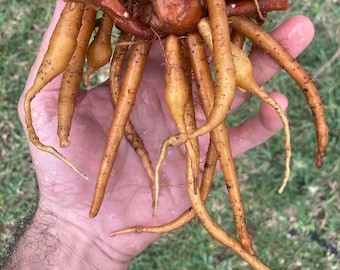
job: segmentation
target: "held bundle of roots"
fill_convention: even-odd
[[[243,205],[233,158],[230,150],[229,131],[225,121],[237,89],[251,93],[274,108],[283,123],[285,134],[286,168],[284,179],[278,192],[282,192],[289,178],[291,149],[289,127],[287,118],[280,106],[266,93],[255,82],[250,61],[243,49],[243,43],[246,38],[269,54],[296,82],[302,90],[314,117],[318,144],[316,159],[316,166],[322,166],[328,139],[328,131],[321,100],[313,81],[296,61],[286,52],[284,48],[262,29],[258,22],[263,21],[267,12],[286,9],[289,1],[245,0],[225,1],[221,0],[191,1],[158,0],[150,1],[126,1],[78,0],[74,2],[67,1],[50,41],[49,46],[35,79],[34,83],[25,96],[24,107],[29,138],[37,148],[55,155],[83,177],[87,176],[77,168],[54,148],[44,144],[39,139],[32,124],[31,109],[31,101],[40,90],[54,78],[63,73],[58,104],[58,133],[61,148],[69,146],[68,138],[80,83],[84,78],[85,85],[89,84],[89,76],[99,68],[110,62],[109,82],[112,99],[115,109],[95,188],[90,214],[91,219],[97,215],[104,197],[105,190],[117,153],[121,141],[124,136],[136,151],[142,162],[150,182],[152,193],[154,214],[157,210],[159,187],[159,172],[168,147],[184,145],[186,153],[186,173],[187,189],[191,204],[190,208],[170,223],[155,227],[138,226],[114,232],[110,236],[126,233],[154,232],[163,233],[176,229],[196,217],[211,235],[240,256],[255,269],[269,269],[255,255],[250,237],[247,230]],[[147,150],[129,118],[138,90],[152,42],[161,42],[164,49],[165,79],[165,100],[174,121],[179,133],[164,139],[157,164],[152,164]],[[218,161],[223,172],[233,213],[238,240],[231,236],[212,219],[205,207],[205,201],[209,193]],[[204,172],[200,175],[199,166],[199,149],[198,136],[210,133],[210,143],[206,156]],[[194,83],[202,108],[207,120],[202,126],[196,127],[195,115],[192,94]],[[114,26],[120,30],[116,45],[112,50],[111,37]],[[213,59],[214,79],[211,74],[211,64],[208,59]],[[92,32],[97,33],[90,44]],[[126,68],[123,76],[122,71],[124,64]],[[104,15],[98,19],[99,12]],[[87,70],[83,70],[86,61]]]

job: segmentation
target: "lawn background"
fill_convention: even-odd
[[[340,136],[340,63],[339,59],[340,15],[339,0],[318,0],[314,1],[294,1],[288,11],[269,15],[274,21],[266,25],[267,29],[271,29],[288,17],[295,14],[305,14],[315,23],[316,35],[311,46],[297,59],[315,80],[324,103],[330,131],[330,142],[324,167],[318,170],[314,166],[314,156],[316,144],[312,117],[301,92],[288,76],[282,72],[264,88],[283,92],[288,96],[290,103],[288,114],[291,124],[293,155],[291,181],[282,196],[277,194],[284,170],[283,132],[278,133],[267,143],[237,158],[237,165],[249,226],[253,235],[256,249],[261,259],[275,269],[340,269],[340,201],[339,186],[340,170],[339,166],[340,148],[339,140]],[[17,101],[24,87],[26,78],[53,10],[54,0],[0,0],[0,183],[0,252],[4,251],[16,228],[37,200],[38,194],[34,173],[25,137],[17,115]],[[152,245],[132,261],[129,269],[250,269],[247,265],[240,259],[211,239],[195,220],[188,225],[174,232],[162,236]],[[218,176],[208,201],[208,207],[217,221],[226,225],[232,223],[232,217],[226,199],[223,181]],[[257,111],[259,102],[254,99],[247,108],[242,108],[232,116],[231,123],[236,124]],[[231,225],[229,231],[234,232]]]

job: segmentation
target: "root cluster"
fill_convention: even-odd
[[[87,177],[54,148],[44,144],[40,141],[33,126],[31,114],[31,100],[54,78],[63,72],[58,108],[59,113],[58,132],[61,147],[68,147],[70,143],[68,139],[80,83],[83,79],[86,85],[90,84],[89,76],[99,68],[110,63],[109,81],[112,99],[115,109],[95,187],[90,214],[91,219],[96,216],[104,199],[105,190],[117,153],[121,141],[125,137],[139,156],[150,182],[152,192],[154,213],[157,214],[158,198],[162,166],[168,147],[177,147],[184,144],[186,155],[186,184],[191,206],[188,210],[170,223],[155,227],[138,226],[113,232],[111,236],[126,233],[138,233],[143,232],[164,233],[178,228],[196,216],[205,229],[216,239],[239,255],[255,269],[269,269],[255,255],[251,239],[248,233],[243,205],[233,158],[230,150],[229,131],[225,121],[227,117],[237,89],[251,93],[270,105],[278,114],[283,124],[285,133],[286,169],[282,185],[278,192],[282,192],[289,179],[291,150],[289,126],[287,118],[281,107],[265,92],[258,86],[253,77],[252,67],[247,55],[242,49],[245,38],[262,48],[295,80],[305,95],[314,116],[318,143],[316,158],[316,166],[322,166],[328,139],[328,131],[321,100],[313,81],[296,61],[288,54],[284,48],[262,29],[259,22],[264,20],[267,12],[287,8],[287,1],[246,0],[234,1],[213,0],[199,1],[124,1],[78,0],[75,2],[67,1],[33,85],[26,94],[24,103],[26,122],[30,140],[42,151],[47,151],[63,161],[82,176]],[[171,115],[178,129],[178,133],[164,140],[157,164],[152,164],[147,150],[129,118],[134,105],[146,61],[153,42],[161,42],[164,49],[165,85],[164,96]],[[205,206],[218,161],[223,172],[233,213],[238,239],[234,238],[218,225],[210,216]],[[210,144],[206,155],[204,171],[200,173],[198,137],[210,133]],[[200,104],[206,117],[206,123],[197,128],[193,99],[193,88],[197,89]],[[119,29],[119,36],[113,49],[111,38],[113,29]],[[92,32],[96,32],[94,39],[90,43]],[[213,64],[214,78],[211,71]],[[87,70],[83,70],[86,62]],[[103,14],[99,19],[97,14]]]

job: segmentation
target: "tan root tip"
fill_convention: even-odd
[[[248,246],[243,246],[245,250],[246,250],[249,255],[254,256],[255,256],[255,252],[252,246],[253,245],[246,245]]]
[[[287,181],[283,181],[282,185],[281,186],[278,191],[279,194],[282,194],[287,184],[288,180]]]
[[[321,167],[323,166],[323,159],[319,159],[321,160],[317,160],[316,163],[316,167],[320,168]]]
[[[86,87],[89,86],[89,74],[86,72],[84,75],[84,84]]]
[[[279,194],[283,193],[284,190],[289,181],[290,174],[289,159],[288,160],[286,166],[286,170],[284,180],[283,178],[282,184],[278,191]]]
[[[84,173],[78,170],[78,173],[83,179],[88,180],[89,180],[88,176]]]
[[[288,179],[285,178],[283,181],[282,185],[281,186],[278,191],[279,194],[282,194],[288,182]]]
[[[278,191],[279,194],[282,194],[289,181],[290,170],[288,168],[286,174],[286,175],[283,181],[282,182],[281,186]]]
[[[92,209],[91,209],[89,213],[89,217],[91,218],[95,218],[98,213],[98,212]]]
[[[152,188],[152,193],[153,195],[152,202],[153,216],[155,216],[158,208],[159,190],[159,167],[158,167],[156,172],[155,173],[154,183],[151,188]],[[156,174],[157,172],[157,176]]]
[[[129,229],[118,230],[120,231],[115,231],[111,233],[110,232],[110,237],[113,237],[119,235],[128,233],[132,233],[137,232],[134,228],[127,228]]]
[[[153,214],[151,215],[156,216],[156,214],[158,206],[158,199],[154,199],[156,200],[154,201],[152,206],[153,210]]]
[[[53,155],[59,159],[63,162],[79,175],[86,180],[88,180],[88,178],[85,173],[78,169],[72,162],[67,159],[60,153],[54,148],[50,146],[40,145],[42,146],[37,147],[43,151],[45,151]]]
[[[242,246],[247,253],[252,256],[255,256],[255,252],[253,246],[252,241],[249,235],[242,237],[240,237],[240,242]]]
[[[60,146],[61,148],[65,148],[70,147],[68,146],[72,143],[66,138],[60,138]]]
[[[322,167],[324,162],[323,158],[326,154],[325,155],[325,151],[321,152],[318,152],[316,156],[316,161],[315,163],[316,167],[320,168],[321,167]]]

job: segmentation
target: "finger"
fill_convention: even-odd
[[[306,16],[296,15],[287,20],[277,28],[270,34],[290,53],[293,58],[297,57],[311,42],[314,36],[314,27],[311,21]],[[281,67],[265,52],[257,47],[250,53],[249,57],[253,65],[253,71],[255,79],[258,85],[262,85],[268,81],[274,75],[281,71]],[[238,107],[250,98],[250,95],[246,93],[241,93],[236,95],[232,106],[233,110]]]
[[[230,130],[230,143],[232,148],[232,152],[234,157],[239,155],[265,142],[272,136],[282,128],[282,124],[280,118],[272,107],[264,103],[261,103],[259,113],[255,116],[248,119],[243,123],[239,126],[235,127]],[[280,105],[283,110],[287,110],[286,109],[288,105],[288,101],[286,97],[279,93],[273,93],[269,95]]]

